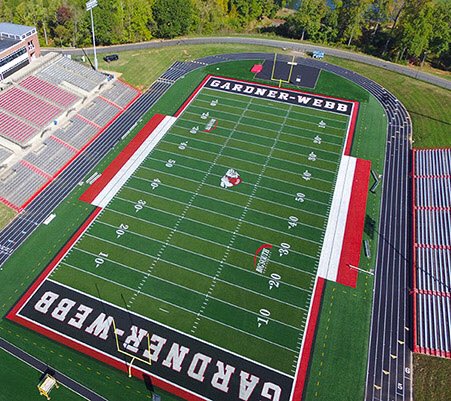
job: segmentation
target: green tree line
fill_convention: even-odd
[[[282,25],[264,29],[292,38],[326,44],[340,44],[354,47],[371,54],[395,61],[410,60],[420,63],[426,59],[445,69],[450,69],[451,15],[451,0],[301,0],[299,9],[288,16]],[[106,45],[137,42],[158,38],[171,38],[191,33],[206,35],[221,32],[238,32],[254,26],[263,19],[275,17],[278,10],[286,5],[287,0],[98,0],[98,5],[93,11],[95,21],[96,41],[97,45]],[[0,0],[0,20],[36,26],[39,31],[42,44],[50,46],[91,46],[90,16],[85,7],[85,0]]]
[[[93,11],[95,23],[96,41],[98,45],[106,45],[135,42],[156,38],[171,38],[189,33],[208,34],[220,31],[242,29],[252,21],[266,17],[274,16],[279,7],[274,0],[98,0],[98,5]],[[85,0],[0,0],[0,19],[4,21],[36,26],[45,45],[67,46],[85,46],[91,43],[90,22],[90,15],[85,9]]]
[[[300,7],[295,13],[286,18],[286,23],[277,29],[278,33],[292,38],[307,39],[319,43],[332,44],[337,43],[356,47],[368,53],[395,61],[408,60],[421,63],[427,58],[442,68],[450,69],[451,56],[450,52],[451,30],[451,0],[333,0],[333,2],[324,0],[302,0]]]

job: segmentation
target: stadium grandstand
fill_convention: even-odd
[[[23,45],[27,50],[27,60],[23,62],[21,57],[17,57],[5,64],[9,69],[3,69],[0,84],[0,201],[18,211],[23,209],[35,193],[57,176],[93,139],[97,137],[110,122],[126,109],[131,102],[139,95],[138,91],[109,74],[104,74],[56,53],[50,53],[42,57],[38,57],[40,53],[35,28],[5,23],[0,23],[2,51],[0,60],[6,59]]]
[[[414,351],[442,357],[451,358],[451,205],[451,149],[425,149],[414,151],[413,159],[414,167],[413,197],[414,205],[414,269],[413,273],[414,319],[415,328],[414,333]]]

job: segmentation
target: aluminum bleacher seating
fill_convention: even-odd
[[[80,110],[79,114],[89,120],[100,126],[104,126],[122,110],[108,102],[100,97],[96,97],[93,101]]]
[[[415,243],[414,290],[415,298],[416,340],[415,349],[421,352],[451,358],[451,149],[430,149],[428,150],[415,150],[414,155],[415,171],[414,169]]]
[[[42,128],[48,124],[63,111],[61,109],[26,92],[15,87],[14,87],[0,94],[0,108],[1,108],[24,119],[29,121]]]
[[[12,116],[0,111],[0,135],[8,139],[17,144],[22,145],[26,143],[29,139],[36,135],[39,131],[35,128],[29,125],[22,121],[17,119]]]
[[[98,132],[98,128],[89,123],[84,120],[74,116],[70,121],[68,125],[61,129],[58,129],[53,135],[58,138],[73,147],[79,150]]]
[[[80,99],[80,97],[76,95],[58,87],[35,76],[28,76],[27,78],[20,82],[20,86],[28,90],[33,92],[42,97],[62,107],[67,108],[74,104],[74,103]]]
[[[32,164],[51,176],[55,175],[75,154],[76,150],[69,148],[51,137],[42,144],[40,148],[35,151],[28,154],[28,155],[23,159]]]
[[[107,78],[106,76],[83,65],[63,57],[62,57],[57,60],[36,74],[38,77],[58,85],[65,81],[76,87],[88,92],[92,91],[103,82],[105,82]]]
[[[19,207],[23,204],[48,181],[48,179],[38,174],[20,163],[17,163],[12,167],[9,175],[0,182],[0,193],[2,197],[12,204]]]
[[[137,95],[138,91],[124,83],[120,81],[115,81],[110,89],[107,90],[102,93],[103,97],[113,102],[119,106],[123,108],[127,106]]]

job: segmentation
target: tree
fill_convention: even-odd
[[[429,41],[431,40],[433,31],[433,5],[432,0],[407,0],[404,11],[400,19],[398,27],[399,36],[399,40],[401,51],[399,58],[403,58],[405,54],[416,57],[420,57],[423,52],[428,49]]]
[[[191,0],[155,0],[152,9],[153,14],[156,27],[155,30],[156,36],[162,38],[171,38],[182,35],[187,33],[191,25],[193,14],[193,6]]]
[[[321,27],[321,22],[325,15],[326,15],[327,7],[325,0],[303,0],[299,9],[295,14],[294,20],[298,25],[300,29],[301,33],[300,39],[304,41],[305,33],[307,33],[310,38],[315,38],[318,34]]]
[[[364,16],[370,4],[371,0],[343,0],[342,5],[339,9],[339,13],[338,17],[340,36],[344,41],[347,40],[347,45],[349,46],[353,39],[360,37],[364,21]]]

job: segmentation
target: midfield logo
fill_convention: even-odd
[[[239,184],[243,181],[242,180],[238,172],[233,169],[229,169],[226,173],[221,179],[220,185],[224,188],[230,188]]]

